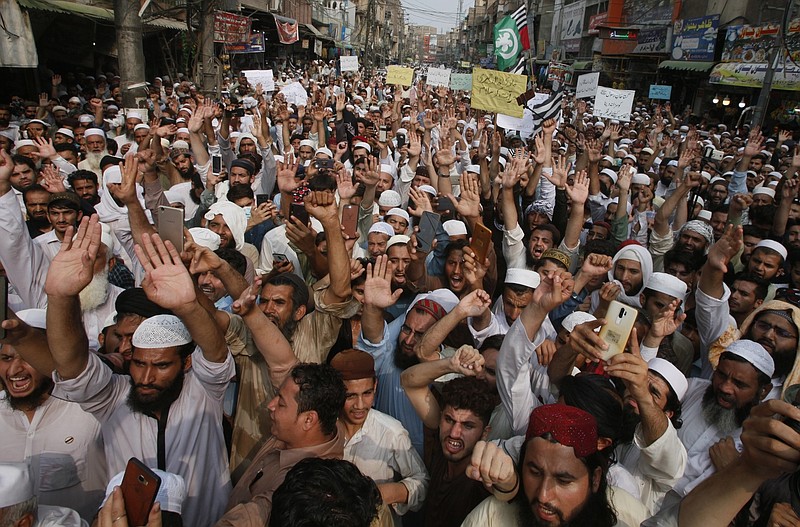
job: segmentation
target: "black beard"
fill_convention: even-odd
[[[774,362],[775,370],[774,377],[780,378],[786,376],[791,371],[795,361],[796,350],[780,351],[773,351],[772,357]]]
[[[586,501],[581,509],[574,517],[569,520],[565,519],[562,511],[557,510],[556,514],[560,521],[559,522],[560,527],[598,525],[597,521],[591,521],[596,518],[595,512],[598,497],[594,494],[589,494]],[[533,506],[528,500],[521,489],[520,493],[514,501],[518,507],[518,513],[519,525],[522,527],[547,527],[548,524],[543,523],[533,512]],[[605,499],[605,495],[601,498]]]
[[[191,181],[196,171],[194,165],[190,165],[189,169],[185,171],[179,171],[180,174],[182,178],[186,181]]]
[[[54,383],[51,378],[44,378],[40,385],[31,393],[29,395],[22,397],[7,397],[8,404],[13,410],[20,411],[29,411],[34,410],[43,404],[49,395]]]
[[[725,409],[721,407],[717,401],[717,395],[713,389],[713,385],[709,385],[703,396],[702,405],[702,410],[703,416],[708,423],[716,426],[723,434],[728,435],[737,429],[741,427],[744,421],[748,416],[752,408],[759,402],[757,398],[740,408]]]
[[[289,319],[283,326],[279,328],[282,333],[287,340],[291,342],[295,331],[299,322],[295,320],[290,316]]]
[[[10,122],[10,120],[8,119],[0,119],[0,127],[2,127],[4,128],[9,126]]]
[[[28,224],[34,228],[34,229],[41,230],[50,226],[50,221],[46,218],[39,218],[33,217],[28,220]]]
[[[147,401],[141,400],[136,393],[136,384],[131,376],[130,380],[131,389],[128,393],[127,404],[132,411],[147,415],[162,411],[174,402],[180,395],[182,390],[185,374],[182,368],[180,372],[169,386],[157,394],[154,399]]]
[[[631,406],[625,405],[623,411],[623,426],[620,438],[620,443],[631,443],[633,440],[636,428],[641,421],[640,417]]]
[[[399,369],[404,370],[419,363],[419,359],[414,355],[407,355],[402,352],[398,342],[398,345],[394,353],[394,363]]]
[[[666,187],[669,187],[673,180],[671,177],[670,177],[663,176],[659,178],[660,183]]]

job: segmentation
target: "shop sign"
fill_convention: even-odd
[[[715,46],[718,34],[719,14],[702,17],[676,20],[674,24],[673,41],[671,56],[673,60],[700,61],[714,61]]]

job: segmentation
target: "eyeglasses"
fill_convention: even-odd
[[[788,339],[798,339],[798,336],[787,330],[777,326],[773,325],[761,320],[758,320],[754,322],[754,327],[761,331],[765,333],[769,332],[770,329],[774,330],[775,334],[781,338]]]

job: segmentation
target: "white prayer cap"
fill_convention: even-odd
[[[679,128],[679,131],[682,133],[688,133],[689,129],[688,126],[684,125]]]
[[[32,140],[28,139],[20,139],[14,143],[14,151],[16,151],[21,148],[23,147],[30,146],[37,147],[38,149],[38,145]]]
[[[446,220],[442,225],[443,228],[448,235],[448,236],[467,235],[467,230],[466,226],[463,221],[457,220]]]
[[[86,124],[90,123],[94,121],[94,116],[89,114],[81,114],[78,119],[79,123]]]
[[[767,195],[773,198],[775,197],[775,191],[772,189],[768,187],[763,187],[763,186],[754,190],[753,193],[754,196],[760,194]]]
[[[418,188],[419,191],[422,191],[427,193],[430,194],[435,197],[437,194],[436,189],[430,185],[420,185]]]
[[[141,121],[143,121],[142,115],[137,111],[131,111],[127,113],[126,118],[127,119],[137,119]]]
[[[765,239],[759,242],[753,249],[764,248],[770,249],[780,254],[785,261],[788,255],[787,250],[784,245],[780,243],[773,240]]]
[[[654,291],[663,293],[682,301],[684,301],[687,293],[687,286],[685,282],[674,276],[661,272],[653,272],[649,280],[647,281],[646,288]]]
[[[727,184],[728,184],[728,182],[725,178],[718,176],[716,176],[710,180],[710,184],[713,185],[717,183],[717,182],[721,182]]]
[[[507,162],[507,160],[503,157],[499,157],[498,160],[499,164],[505,169]]]
[[[149,130],[150,128],[147,124],[141,123],[139,124],[138,124],[134,127],[134,131],[140,130],[143,129]]]
[[[214,219],[216,215],[221,215],[231,232],[235,241],[235,247],[237,251],[242,249],[244,245],[244,236],[247,223],[247,219],[243,208],[229,201],[216,201],[203,216],[206,220],[210,221]]]
[[[46,329],[46,309],[41,309],[34,308],[18,311],[16,314],[19,319],[29,326],[40,329]]]
[[[759,344],[750,340],[743,339],[735,341],[726,348],[725,351],[741,357],[754,366],[758,370],[770,378],[774,375],[774,361],[771,355]]]
[[[769,172],[768,176],[777,177],[775,178],[781,179],[784,177],[782,173],[777,171],[772,171],[770,172]]]
[[[116,238],[113,233],[111,226],[106,223],[99,222],[99,224],[101,227],[101,241],[106,247],[108,251],[108,255],[109,259],[116,251],[116,244],[115,242]]]
[[[386,173],[390,175],[394,178],[397,174],[396,168],[394,166],[386,164],[381,164],[379,168],[379,172],[384,173]]]
[[[401,127],[396,130],[395,135],[404,135],[408,134],[407,129]]]
[[[642,153],[652,154],[651,155],[654,153],[653,149],[649,147],[646,147],[641,150]]]
[[[353,145],[353,150],[357,149],[358,148],[363,148],[367,150],[367,151],[371,153],[371,147],[368,143],[361,141],[357,142]]]
[[[159,503],[161,510],[178,514],[182,514],[182,505],[186,497],[187,493],[185,482],[183,477],[177,474],[162,471],[162,470],[151,468],[161,480],[161,483],[155,500]],[[115,475],[109,482],[107,486],[103,506],[105,502],[109,498],[115,487],[121,486],[124,475],[124,471]]]
[[[504,157],[509,157],[511,152],[510,151],[507,147],[501,147],[500,150],[500,155]]]
[[[678,166],[678,162],[675,160],[670,160],[667,164],[668,168],[669,167],[673,166],[676,167]]]
[[[145,319],[136,330],[132,338],[132,345],[137,348],[148,349],[155,349],[175,347],[184,345],[192,342],[192,338],[188,330],[178,317],[171,315],[161,314]]]
[[[541,283],[541,277],[537,272],[522,268],[508,268],[506,272],[505,283],[519,285],[535,289]]]
[[[315,143],[309,139],[305,139],[300,141],[299,147],[309,147],[313,149],[315,148]]]
[[[191,148],[190,147],[189,143],[184,140],[177,140],[172,144],[171,149],[176,150],[188,150]]]
[[[709,172],[705,171],[701,171],[701,175],[706,181],[710,181],[712,176],[711,175]]]
[[[648,185],[650,185],[651,181],[650,177],[646,174],[640,173],[638,173],[633,176],[632,181],[633,184]]]
[[[584,323],[596,320],[596,317],[588,313],[579,311],[575,311],[566,317],[562,322],[562,328],[566,330],[570,333],[574,330],[576,326]]]
[[[122,175],[120,167],[116,164],[112,164],[107,166],[103,171],[103,180],[105,184],[118,184],[122,183]]]
[[[34,492],[30,469],[27,463],[9,463],[0,463],[0,508],[4,508],[13,506],[29,500],[34,497]]]
[[[59,134],[64,135],[73,139],[75,138],[74,136],[74,132],[71,130],[67,128],[59,128],[56,132],[56,134]]]
[[[221,240],[220,236],[216,233],[206,228],[194,227],[188,230],[196,244],[209,249],[214,252],[219,248]]]
[[[404,235],[394,235],[387,240],[386,248],[387,252],[391,246],[400,244],[405,245],[409,243],[411,237]]]
[[[395,207],[386,212],[385,217],[392,216],[398,216],[404,218],[408,222],[410,222],[410,215],[404,210],[400,208]]]
[[[467,165],[465,169],[465,171],[469,173],[480,174],[481,169],[480,165]]]
[[[705,221],[710,222],[712,215],[711,211],[706,210],[702,210],[697,214],[696,218],[700,220],[704,220]]]
[[[676,394],[680,402],[688,389],[688,382],[686,378],[678,368],[668,361],[664,359],[656,357],[648,361],[648,368],[657,373],[662,377]]]
[[[39,124],[47,128],[49,127],[49,124],[44,121],[40,119],[33,119],[29,121],[29,125],[30,124],[34,123]]]
[[[615,171],[612,170],[608,168],[605,168],[600,171],[600,175],[605,175],[611,179],[614,184],[616,184],[618,177]]]
[[[459,302],[458,298],[450,289],[442,288],[443,289],[438,289],[426,294],[417,295],[409,310],[417,306],[417,304],[424,300],[428,300],[437,304],[442,307],[445,313],[449,313]],[[429,312],[431,312],[428,309],[422,308]],[[437,319],[442,317],[436,317]]]
[[[86,130],[85,129],[84,136],[85,139],[91,136],[100,136],[104,138],[107,137],[105,133],[102,129],[98,128],[90,128]]]
[[[695,205],[699,205],[698,204],[702,207],[703,207],[705,203],[703,198],[699,196],[698,195],[695,199]]]
[[[395,235],[393,227],[387,223],[383,222],[376,222],[369,228],[368,234],[375,233],[379,233],[384,234],[391,237]]]
[[[608,155],[604,155],[602,159],[602,161],[606,161],[613,164],[614,162],[614,158]]]
[[[316,150],[315,156],[321,154],[327,155],[329,158],[333,159],[333,155],[332,151],[328,148],[327,147],[323,147]]]
[[[112,326],[116,323],[117,312],[114,310],[107,316],[103,324],[102,329],[104,330]]]
[[[399,193],[393,190],[386,190],[382,192],[378,201],[379,206],[388,207],[398,207],[402,204],[402,199]]]
[[[638,162],[637,157],[631,154],[626,154],[623,159],[629,159],[635,161],[633,162]]]

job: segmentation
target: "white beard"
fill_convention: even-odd
[[[102,158],[106,155],[102,152],[97,153],[93,152],[87,152],[85,155],[85,160],[89,166],[91,171],[100,170],[100,162]]]
[[[81,310],[84,313],[95,309],[104,303],[108,297],[109,282],[108,277],[108,269],[104,268],[102,272],[93,276],[92,281],[79,294]]]

